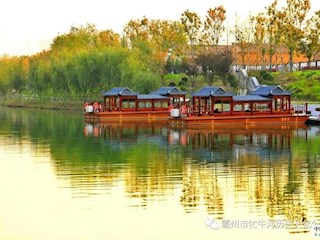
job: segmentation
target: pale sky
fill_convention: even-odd
[[[2,0],[0,7],[0,55],[6,54],[13,55],[33,54],[42,50],[50,45],[52,39],[60,33],[69,33],[71,26],[79,26],[88,23],[95,24],[98,30],[104,30],[111,29],[118,33],[122,33],[123,27],[130,19],[140,19],[145,15],[148,19],[179,20],[182,13],[187,9],[197,13],[203,20],[208,9],[223,5],[227,12],[229,26],[234,26],[235,14],[243,18],[247,17],[251,12],[254,16],[257,12],[263,11],[264,7],[271,5],[274,0],[169,0],[116,0],[112,1],[104,0]],[[320,9],[320,0],[311,0],[312,12]]]

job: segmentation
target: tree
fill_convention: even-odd
[[[212,9],[210,8],[207,13],[206,19],[204,23],[204,28],[203,32],[202,41],[203,42],[208,45],[213,46],[217,46],[219,42],[222,33],[225,29],[223,25],[224,22],[226,18],[226,11],[224,7],[223,6],[219,6]]]
[[[303,30],[304,36],[301,42],[301,48],[302,53],[304,53],[308,59],[308,66],[310,66],[310,62],[311,60],[320,49],[320,10],[316,11],[314,15],[309,19],[307,21]]]
[[[225,49],[227,50],[221,51],[223,52],[206,51],[199,55],[197,59],[197,63],[201,68],[201,73],[204,75],[206,83],[210,86],[211,86],[214,80],[215,76],[219,76],[223,81],[225,85],[226,82],[228,73],[230,72],[230,68],[233,62],[231,50]]]
[[[183,51],[187,41],[184,30],[184,26],[180,22],[176,21],[158,20],[150,20],[145,17],[141,20],[131,20],[125,27],[125,37],[130,47],[135,48],[139,48],[145,53],[149,49],[149,53],[144,56],[150,56],[149,64],[156,64],[162,68],[158,68],[159,75],[163,75],[166,69],[165,69],[167,61],[169,60],[172,68],[175,56],[181,55]]]
[[[151,40],[156,49],[161,52],[167,52],[169,48],[170,49],[175,50],[173,51],[177,54],[181,54],[187,43],[187,41],[184,30],[184,26],[178,21],[156,20],[152,20],[150,23],[149,31],[152,36]]]
[[[196,81],[196,77],[198,73],[198,66],[196,60],[192,58],[186,58],[183,60],[183,64],[180,67],[181,70],[189,77],[190,81],[190,90],[193,91],[194,91],[197,85]]]
[[[266,65],[266,61],[265,57],[267,52],[266,46],[267,40],[267,25],[266,27],[267,18],[263,13],[259,13],[258,15],[253,18],[254,24],[254,42],[256,47],[256,51],[261,53],[261,60],[257,59],[257,65],[262,65],[264,69]]]
[[[72,26],[69,33],[65,34],[58,35],[58,36],[54,38],[53,42],[51,45],[51,49],[54,53],[55,51],[60,52],[64,52],[79,53],[79,51],[87,51],[97,47],[98,39],[98,31],[95,26],[94,24],[88,24],[85,26],[79,26],[81,27]]]
[[[20,93],[21,91],[25,89],[27,80],[27,76],[29,69],[29,58],[26,56],[22,56],[13,60],[15,60],[15,66],[13,70],[12,68],[11,75],[11,87],[16,91]]]
[[[187,10],[182,14],[181,19],[181,21],[183,25],[188,39],[191,46],[192,56],[192,58],[194,58],[195,50],[195,45],[199,44],[200,38],[200,30],[202,26],[202,23],[200,18],[195,12],[191,12],[188,10]]]
[[[266,35],[268,47],[267,52],[269,56],[269,67],[270,71],[271,71],[273,63],[272,59],[277,50],[278,45],[279,47],[281,36],[282,36],[281,25],[281,14],[277,8],[278,2],[279,1],[275,0],[268,8],[267,6],[266,25],[266,31],[267,29]]]
[[[211,86],[213,84],[214,78],[216,74],[215,67],[216,62],[217,64],[217,54],[212,51],[206,51],[200,54],[199,54],[196,60],[197,64],[201,67],[201,73],[204,77],[207,84],[207,85]]]
[[[236,41],[236,45],[239,49],[239,51],[237,49],[237,57],[239,52],[242,64],[242,68],[245,68],[245,58],[251,45],[252,45],[252,41],[253,35],[252,36],[254,26],[252,23],[252,19],[250,16],[249,20],[247,20],[240,25],[237,24],[239,23],[236,23],[234,33]],[[235,60],[238,61],[238,59]]]
[[[129,47],[133,47],[135,40],[139,39],[140,40],[148,41],[149,39],[149,30],[148,32],[149,26],[149,19],[148,19],[144,16],[141,20],[137,19],[135,20],[131,20],[125,25],[124,30],[125,38],[127,42]]]
[[[100,31],[98,34],[99,44],[103,46],[108,46],[120,47],[121,45],[121,40],[120,35],[116,33],[111,30],[108,30],[104,31]]]
[[[196,78],[197,68],[195,60],[195,46],[199,44],[200,39],[200,30],[202,26],[202,23],[200,18],[195,12],[191,12],[187,10],[182,14],[181,19],[181,21],[184,27],[186,35],[188,39],[191,46],[191,59],[189,58],[185,61],[187,70],[186,71],[190,78],[191,86],[191,90],[194,90],[196,85]]]
[[[304,21],[306,18],[307,14],[310,9],[310,0],[287,0],[287,5],[279,13],[279,17],[281,21],[282,33],[283,39],[282,37],[282,42],[285,44],[289,51],[289,59],[290,71],[294,70],[293,69],[293,54],[298,50],[299,44],[303,37],[303,33],[302,28]]]
[[[0,58],[0,95],[5,95],[8,91],[10,87],[11,78],[11,74],[14,69],[14,60],[8,56],[4,56]]]

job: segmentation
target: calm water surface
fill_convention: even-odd
[[[11,240],[96,239],[261,239],[320,239],[310,228],[312,224],[318,224],[320,219],[320,126],[283,126],[279,129],[173,129],[166,125],[142,124],[96,124],[86,123],[80,114],[60,112],[0,108],[0,240]]]

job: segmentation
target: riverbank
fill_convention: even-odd
[[[0,99],[0,105],[10,107],[29,108],[44,109],[59,110],[63,110],[82,111],[82,102],[80,101],[64,99],[56,98],[33,97],[31,97],[17,95],[11,95],[7,96],[1,96]]]

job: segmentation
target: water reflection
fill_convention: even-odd
[[[52,174],[57,181],[57,189],[69,191],[72,196],[71,205],[80,200],[87,203],[105,196],[104,201],[112,204],[99,203],[109,211],[121,201],[122,206],[118,210],[119,218],[127,216],[130,211],[142,210],[151,214],[158,208],[159,221],[164,225],[169,221],[168,216],[175,215],[171,222],[184,222],[190,216],[198,221],[197,225],[204,227],[204,220],[208,215],[217,220],[244,219],[291,220],[286,232],[299,233],[310,230],[305,223],[320,219],[320,147],[320,126],[308,127],[304,125],[256,129],[251,127],[196,129],[186,129],[172,128],[166,124],[125,124],[115,123],[111,124],[85,123],[81,117],[71,114],[20,110],[10,111],[0,109],[0,148],[12,149],[11,154],[19,153],[19,157],[23,156],[25,148],[31,149],[29,155],[36,164],[46,162],[50,167]],[[190,231],[185,230],[189,235],[193,229],[196,235],[202,235],[200,226],[196,230],[189,225]],[[5,173],[6,159],[1,157],[1,167]],[[103,222],[111,223],[107,215],[102,215]],[[222,231],[220,237],[229,235]],[[44,176],[34,170],[33,174]],[[54,202],[57,196],[50,195]],[[15,166],[20,166],[18,160]],[[177,228],[180,232],[184,229]]]
[[[108,146],[117,145],[110,148],[114,150],[130,151],[128,165],[124,166],[126,190],[129,197],[141,198],[144,206],[156,196],[173,194],[173,190],[176,184],[180,187],[180,203],[187,213],[195,211],[203,204],[209,213],[217,219],[223,219],[232,208],[247,208],[249,213],[254,213],[258,215],[295,221],[302,223],[312,218],[317,218],[319,213],[319,199],[320,195],[318,190],[319,172],[319,150],[317,146],[319,142],[319,127],[314,126],[308,128],[304,125],[279,129],[213,129],[209,130],[189,129],[171,129],[167,126],[151,125],[153,126],[86,124],[85,129],[85,136],[103,139],[108,142]],[[142,152],[135,154],[129,150],[143,144]],[[123,144],[122,149],[119,145]]]

